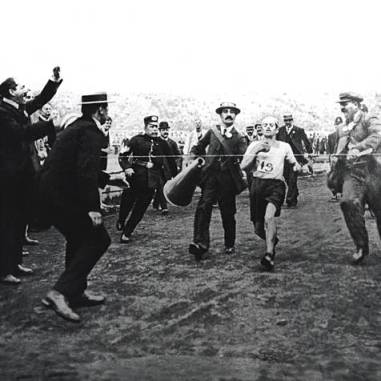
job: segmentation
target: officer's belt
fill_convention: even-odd
[[[136,165],[141,166],[147,168],[148,168],[148,165],[149,163],[152,164],[152,162],[149,162],[137,159],[134,159],[133,164]]]

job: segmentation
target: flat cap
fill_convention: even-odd
[[[144,119],[144,124],[147,125],[151,123],[158,123],[158,116],[154,115],[149,115],[151,116],[146,116]]]
[[[352,92],[344,92],[339,94],[339,101],[338,99],[337,103],[342,103],[352,101],[357,102],[361,102],[363,101],[363,97],[360,95],[356,93]]]

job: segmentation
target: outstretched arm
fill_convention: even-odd
[[[58,88],[62,82],[60,75],[60,70],[58,66],[53,69],[53,74],[52,78],[48,80],[47,84],[44,87],[40,94],[39,94],[32,100],[26,103],[25,108],[29,115],[33,114],[36,111],[51,100],[56,93]]]

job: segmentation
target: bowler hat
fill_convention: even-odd
[[[339,100],[335,103],[341,103],[354,101],[355,102],[361,102],[363,101],[363,97],[360,95],[356,93],[352,92],[344,92],[339,94]]]
[[[163,130],[171,128],[170,127],[168,123],[169,122],[163,121],[159,123],[159,130]]]
[[[108,100],[107,93],[103,92],[99,92],[101,93],[96,93],[84,95],[82,95],[80,104],[82,105],[87,104],[95,104],[108,103],[112,103],[113,101]]]
[[[221,114],[222,110],[226,108],[233,109],[236,114],[238,114],[240,113],[240,109],[237,107],[235,103],[229,102],[224,102],[219,105],[221,106],[217,108],[216,111],[217,114]]]
[[[154,115],[149,115],[151,116],[146,116],[144,119],[144,124],[147,125],[151,123],[157,123],[158,121],[158,116]]]

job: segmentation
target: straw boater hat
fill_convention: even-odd
[[[95,93],[86,95],[82,95],[80,105],[91,104],[111,103],[115,102],[113,101],[108,100],[107,93],[103,92],[99,92],[101,93]]]
[[[237,107],[235,103],[229,102],[224,102],[219,105],[221,106],[217,108],[216,111],[217,114],[221,114],[222,110],[226,108],[232,109],[234,110],[236,114],[238,114],[240,113],[240,109]]]

